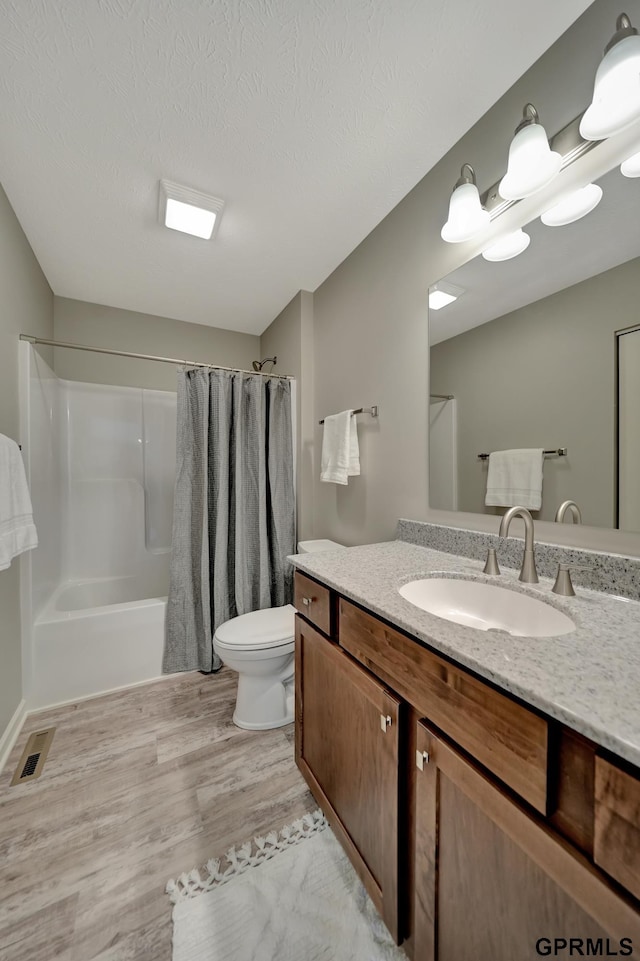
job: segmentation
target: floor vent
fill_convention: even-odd
[[[38,778],[42,772],[55,732],[55,728],[52,728],[33,733],[28,740],[12,779],[11,786]]]

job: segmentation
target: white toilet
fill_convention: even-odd
[[[214,634],[213,645],[223,664],[239,673],[238,690],[233,721],[240,728],[251,730],[262,730],[281,727],[294,721],[294,625],[295,609],[291,604],[280,607],[256,611],[235,617],[221,625]],[[298,553],[308,553],[344,549],[342,545],[325,539],[298,542]]]

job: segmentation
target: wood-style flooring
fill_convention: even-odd
[[[317,807],[294,763],[293,726],[265,732],[240,731],[231,722],[238,676],[224,669],[219,675],[187,674],[29,716],[0,780],[0,960],[14,961],[171,961],[171,905],[164,891],[166,880],[224,853],[233,845],[280,826]],[[41,778],[13,787],[8,786],[29,733],[55,724],[56,732]]]

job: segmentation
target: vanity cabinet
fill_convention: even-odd
[[[382,678],[423,716],[427,717],[480,762],[541,812],[546,813],[548,801],[548,721],[445,660],[341,597],[339,604],[339,641],[341,646],[378,676]]]
[[[632,939],[634,956],[640,949],[640,779],[589,741],[496,688],[306,575],[295,596],[325,597],[326,616],[313,623],[315,601],[303,606],[296,618],[296,761],[389,929],[413,961],[526,961],[545,955],[564,956],[546,948],[557,939],[575,939],[572,955],[612,956]]]
[[[551,832],[543,820],[527,810],[499,787],[445,738],[420,721],[416,738],[414,929],[414,961],[514,961],[527,961],[539,957],[554,939],[581,939],[575,953],[587,955],[586,940],[601,944],[600,955],[617,952],[622,939],[630,938],[637,946],[640,926],[635,908],[619,897],[586,859]]]
[[[620,767],[598,756],[595,762],[595,806],[594,861],[640,899],[640,860],[637,855],[640,848],[640,781]]]
[[[399,749],[403,720],[400,699],[298,615],[296,619],[296,761],[392,935],[399,941],[398,916],[398,865]]]

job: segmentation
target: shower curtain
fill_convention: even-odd
[[[292,596],[292,570],[285,557],[295,551],[295,509],[290,381],[245,373],[198,369],[178,374],[177,449],[175,500],[163,673],[194,670],[209,672],[219,670],[221,662],[213,650],[213,633],[220,624],[236,615],[289,603]]]

